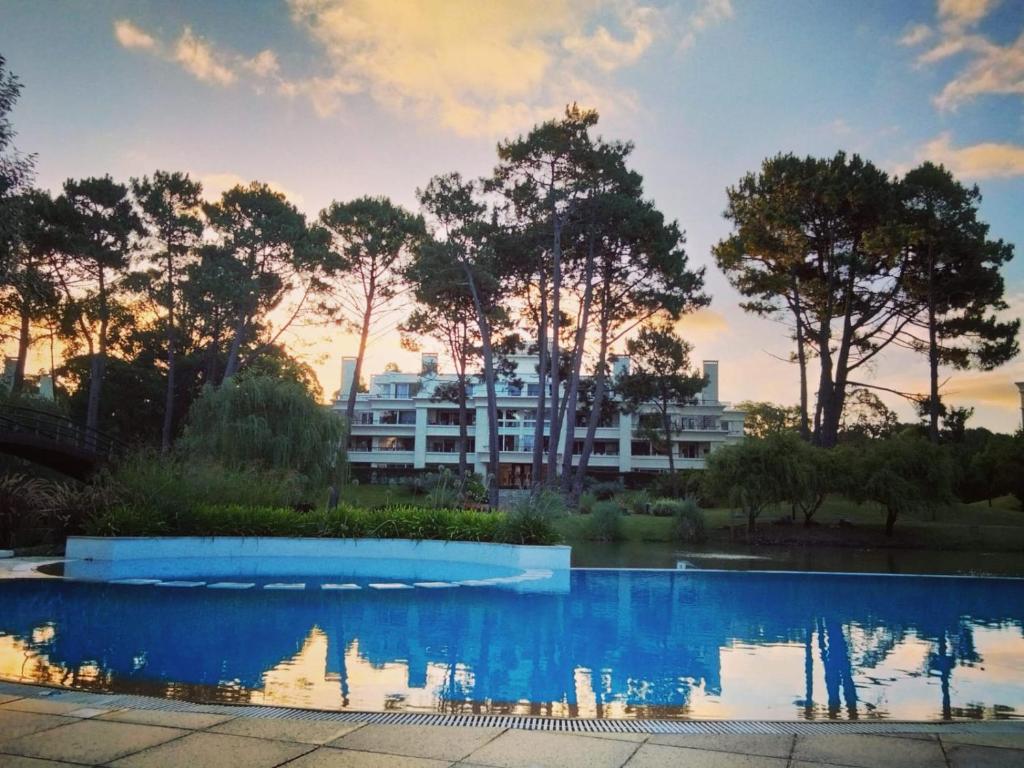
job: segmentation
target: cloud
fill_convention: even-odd
[[[245,81],[260,93],[271,92],[285,98],[307,100],[316,114],[326,117],[340,111],[351,96],[361,95],[405,119],[410,115],[460,134],[493,136],[509,133],[560,113],[567,103],[577,102],[606,112],[625,112],[634,106],[631,93],[613,78],[619,70],[637,64],[660,43],[682,40],[684,49],[709,27],[734,17],[731,0],[694,0],[689,13],[674,5],[659,8],[642,0],[519,0],[509,3],[481,3],[476,0],[447,0],[443,3],[415,3],[404,0],[287,0],[294,23],[311,41],[319,55],[315,70],[297,74],[283,72],[276,52],[267,48],[250,58],[221,48],[186,27],[173,46],[165,46],[130,22],[132,31],[151,39],[150,53],[174,62],[200,81],[226,87]]]
[[[1007,143],[986,142],[960,147],[954,147],[949,133],[943,133],[938,137],[926,143],[918,153],[917,161],[930,160],[944,165],[956,175],[974,179],[1009,177],[1024,175],[1024,146]]]
[[[253,181],[233,172],[217,172],[219,173],[192,174],[202,185],[204,198],[211,202],[217,201],[224,192],[238,185],[246,186]],[[297,207],[301,208],[304,202],[303,196],[273,180],[263,182],[273,190],[281,194]]]
[[[698,8],[688,19],[688,23],[682,33],[677,48],[682,51],[691,47],[696,41],[698,35],[710,27],[728,20],[734,17],[734,10],[730,0],[700,0]]]
[[[189,27],[185,27],[181,35],[175,44],[173,58],[178,63],[187,71],[201,81],[224,85],[230,85],[237,79],[237,75],[224,59],[222,55],[215,51],[207,41],[194,35]]]
[[[1012,42],[1001,45],[975,30],[998,4],[999,0],[939,0],[937,8],[938,33],[937,41],[917,56],[917,66],[927,66],[956,57],[966,57],[966,62],[956,76],[948,82],[933,101],[941,111],[951,111],[964,103],[983,95],[1024,95],[1024,31]],[[902,45],[917,46],[935,36],[932,29],[925,24],[910,27],[900,40]]]
[[[198,80],[208,84],[223,87],[233,86],[245,76],[250,80],[253,86],[259,88],[268,80],[278,81],[280,67],[276,52],[269,49],[261,51],[251,58],[231,51],[218,48],[214,43],[196,34],[189,26],[185,26],[179,36],[172,42],[161,41],[128,19],[114,21],[114,36],[118,43],[126,48],[139,50],[176,65]]]
[[[114,31],[115,37],[119,44],[126,48],[133,49],[140,49],[155,50],[158,44],[154,38],[129,20],[125,19],[120,19],[114,21]]]
[[[979,96],[988,94],[1011,95],[1024,95],[1024,32],[1014,42],[1003,46],[996,45],[983,38],[975,36],[963,40],[961,50],[971,51],[975,57],[960,74],[947,84],[935,99],[936,106],[944,110],[954,109],[962,103]]]
[[[904,46],[913,47],[918,45],[931,37],[933,33],[932,29],[926,24],[918,24],[908,28],[905,32],[899,39],[899,43]]]

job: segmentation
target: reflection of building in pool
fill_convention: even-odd
[[[517,594],[499,589],[406,590],[383,594],[367,590],[337,594],[314,592],[225,594],[210,590],[174,591],[86,584],[0,583],[0,678],[199,699],[358,709],[413,709],[593,716],[717,716],[754,718],[767,716],[797,718],[901,716],[909,706],[912,717],[991,716],[995,705],[1019,708],[1024,680],[1007,669],[991,688],[967,687],[984,662],[977,637],[1002,642],[1001,658],[1010,658],[1022,648],[1019,586],[1010,581],[941,583],[935,580],[674,573],[575,572],[570,594]],[[923,693],[920,702],[901,699],[904,684]]]
[[[421,373],[386,372],[372,377],[368,393],[358,394],[348,459],[354,466],[382,470],[455,467],[459,453],[459,413],[457,404],[436,399],[439,387],[456,383],[456,375],[437,373],[437,355],[424,354]],[[541,385],[537,376],[537,355],[519,354],[510,357],[515,376],[497,383],[500,451],[499,484],[503,487],[530,487],[532,471],[531,463]],[[703,370],[709,382],[693,403],[680,404],[671,415],[676,427],[671,447],[676,468],[703,468],[706,456],[722,445],[742,439],[744,414],[719,400],[719,371],[717,361],[704,361]],[[668,449],[655,435],[660,432],[660,420],[653,411],[626,415],[611,407],[595,433],[594,449],[589,464],[594,474],[619,475],[634,472],[657,472],[669,469]],[[487,404],[484,385],[474,378],[468,391],[468,459],[477,473],[486,474],[488,453]],[[577,414],[566,415],[563,427],[573,421],[575,457],[582,451],[588,416],[582,409]],[[342,383],[335,409],[344,410],[352,383],[354,358],[342,359]],[[618,357],[615,370],[628,370],[628,357]],[[550,409],[544,409],[545,434],[550,433]]]

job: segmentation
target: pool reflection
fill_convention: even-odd
[[[0,678],[76,687],[213,701],[247,702],[336,709],[509,712],[591,717],[878,718],[1020,717],[1024,703],[1024,581],[745,573],[574,571],[568,595],[520,594],[496,588],[379,592],[235,592],[35,581],[0,582]]]

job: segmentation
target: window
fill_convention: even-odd
[[[391,410],[389,411],[384,411],[380,412],[378,422],[380,424],[398,424],[398,412]]]
[[[383,451],[410,451],[414,450],[414,438],[408,437],[381,437],[378,443],[378,450]]]
[[[398,424],[413,425],[416,423],[416,410],[404,410],[398,412]]]
[[[527,385],[527,395],[530,397],[539,397],[541,392],[541,388],[539,383],[531,383]]]
[[[632,441],[631,446],[631,454],[634,456],[651,456],[651,446],[649,441]]]
[[[396,383],[394,386],[395,391],[394,398],[408,398],[412,396],[412,385],[409,383]]]
[[[372,439],[369,437],[353,437],[350,441],[350,450],[356,452],[367,452],[372,451]]]
[[[374,423],[373,412],[362,412],[358,414],[357,424],[366,425],[371,425]]]
[[[517,397],[521,396],[522,392],[521,386],[512,384],[508,384],[507,391],[508,396]]]
[[[499,435],[500,443],[500,450],[503,452],[515,452],[519,450],[518,439],[516,435]]]

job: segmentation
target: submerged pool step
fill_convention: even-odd
[[[164,587],[192,588],[204,586],[206,582],[200,581],[160,581],[153,586]]]
[[[216,589],[239,590],[249,589],[255,587],[255,583],[233,582],[217,582],[206,585],[208,589]]]

